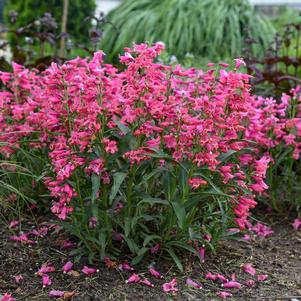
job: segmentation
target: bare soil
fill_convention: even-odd
[[[208,256],[204,265],[197,262],[185,262],[185,273],[180,273],[172,263],[164,261],[156,262],[156,268],[163,273],[165,280],[157,280],[147,275],[147,267],[149,262],[142,263],[137,269],[136,273],[142,273],[155,284],[153,288],[135,284],[126,284],[125,281],[131,273],[124,271],[120,271],[116,268],[109,268],[104,265],[100,265],[100,272],[88,278],[81,273],[74,275],[63,274],[60,269],[66,261],[73,259],[66,250],[60,249],[62,237],[56,236],[39,239],[37,244],[32,246],[24,245],[10,240],[11,233],[5,225],[0,226],[0,295],[9,292],[19,301],[40,301],[53,300],[48,297],[49,290],[75,291],[75,295],[67,300],[87,301],[98,300],[143,300],[148,301],[179,300],[183,301],[188,300],[222,300],[215,294],[222,289],[220,284],[204,279],[204,275],[209,271],[213,273],[220,273],[228,277],[235,272],[237,280],[243,284],[241,290],[227,289],[234,294],[228,300],[248,301],[246,300],[301,301],[301,232],[294,231],[291,225],[282,221],[274,221],[272,226],[274,233],[271,237],[263,239],[258,238],[248,243],[234,240],[226,240],[219,243],[218,254],[214,256]],[[268,279],[263,282],[256,281],[256,286],[252,288],[245,285],[248,279],[257,279],[241,271],[240,265],[247,262],[253,264],[259,274],[268,274]],[[42,289],[41,278],[34,274],[45,262],[53,264],[58,271],[50,274],[52,286]],[[173,277],[177,278],[179,285],[179,292],[174,295],[163,293],[162,284],[166,281],[170,281]],[[186,287],[185,282],[187,276],[202,283],[203,289],[199,290]],[[19,285],[14,281],[14,276],[20,274],[25,278]],[[80,271],[86,262],[82,261],[74,265],[74,270]]]

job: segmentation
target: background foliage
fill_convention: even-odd
[[[59,25],[59,33],[60,31],[60,26],[63,10],[63,0],[38,0],[40,1],[32,0],[9,0],[4,10],[4,18],[6,26],[13,30],[26,25],[32,22],[46,13],[51,13]],[[88,16],[94,15],[94,11],[96,7],[95,0],[87,0],[83,1],[79,0],[72,0],[69,6],[67,28],[68,33],[78,42],[87,42],[89,37],[89,30],[91,26],[91,23],[82,21]],[[11,23],[10,11],[14,11],[18,13],[18,16],[15,23]],[[13,47],[15,39],[11,37],[10,41]]]
[[[108,15],[108,19],[118,28],[119,32],[117,32],[112,28],[107,27],[105,33],[102,45],[102,49],[108,54],[110,58],[115,57],[126,46],[131,46],[132,42],[141,42],[146,41],[150,42],[161,41],[165,43],[170,54],[174,55],[181,58],[187,53],[192,53],[195,55],[210,56],[211,58],[222,57],[237,56],[241,53],[242,43],[245,37],[244,30],[246,27],[250,28],[253,36],[262,44],[266,45],[273,31],[273,27],[267,19],[256,14],[251,5],[245,0],[233,0],[229,1],[215,0],[206,0],[202,1],[190,0],[171,1],[169,0],[146,0],[136,1],[126,0]]]

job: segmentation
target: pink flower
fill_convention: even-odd
[[[212,236],[209,234],[205,234],[204,236],[204,240],[208,242],[210,242],[212,240]]]
[[[55,270],[54,266],[48,266],[47,264],[43,264],[41,268],[40,268],[36,274],[39,276],[42,276],[47,273],[54,272]]]
[[[149,280],[145,279],[141,280],[140,279],[139,283],[150,287],[154,287],[154,286]]]
[[[157,253],[158,252],[160,248],[160,244],[159,243],[150,248],[150,253],[153,254]]]
[[[153,268],[149,268],[149,273],[155,277],[159,279],[163,279],[164,278],[158,271]]]
[[[51,290],[48,295],[50,296],[48,297],[59,298],[64,296],[64,292],[63,291],[55,290]]]
[[[52,283],[52,282],[50,278],[47,274],[44,274],[42,277],[42,281],[44,289],[46,286],[50,286]]]
[[[218,273],[217,275],[216,273],[216,279],[220,280],[225,283],[226,282],[228,282],[227,278],[226,278],[222,275]]]
[[[217,280],[217,276],[213,274],[210,272],[209,272],[205,275],[205,279],[214,281]]]
[[[67,273],[68,272],[72,269],[73,265],[73,263],[69,261],[62,267],[62,269],[63,273]]]
[[[93,268],[87,267],[89,266],[84,266],[84,267],[81,271],[86,275],[91,275],[95,273],[98,273],[99,271],[99,269]]]
[[[1,301],[15,301],[15,300],[12,296],[11,294],[6,293],[2,296]]]
[[[203,287],[198,283],[189,278],[186,279],[186,284],[187,286],[191,286],[195,288],[200,289]]]
[[[89,228],[91,229],[95,229],[97,226],[97,218],[95,217],[90,217],[89,222]]]
[[[268,275],[260,274],[262,275],[258,275],[257,278],[258,281],[265,281],[268,277]]]
[[[231,294],[233,293],[223,291],[222,292],[218,292],[217,295],[218,296],[222,298],[222,299],[226,299],[226,298],[234,296]]]
[[[241,284],[238,282],[234,281],[230,281],[225,283],[224,284],[223,282],[222,287],[227,288],[235,288],[239,289],[241,288]]]
[[[135,283],[140,282],[141,279],[140,276],[134,273],[134,274],[131,275],[126,281],[126,283]]]
[[[22,281],[24,280],[22,279],[24,279],[22,275],[16,275],[15,277],[14,275],[15,282],[18,283]]]
[[[242,58],[236,58],[238,59],[234,59],[235,63],[235,69],[239,69],[241,65],[245,66],[246,64]]]
[[[244,264],[240,267],[244,270],[243,271],[253,276],[256,275],[256,271],[254,267],[253,267],[251,263],[246,263]]]
[[[178,290],[177,286],[176,288],[177,284],[177,281],[174,277],[170,282],[166,283],[164,283],[162,287],[164,292],[177,292]]]
[[[296,231],[300,228],[301,224],[301,220],[297,218],[298,219],[295,219],[293,224],[292,225],[293,227]]]
[[[135,269],[126,263],[123,263],[118,266],[118,268],[121,270],[128,271],[132,271]]]
[[[19,225],[19,221],[18,220],[14,220],[10,222],[9,227],[13,229],[14,228],[15,228]]]
[[[205,261],[205,249],[204,244],[203,246],[199,248],[199,255],[201,263],[204,263]]]
[[[246,283],[246,285],[250,287],[254,287],[256,285],[255,281],[250,279],[251,280],[247,280]]]

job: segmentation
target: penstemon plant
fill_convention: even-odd
[[[122,72],[103,62],[103,52],[97,52],[91,60],[78,58],[67,62],[60,66],[54,63],[42,73],[14,64],[12,73],[1,72],[0,76],[8,91],[1,92],[1,128],[3,132],[0,139],[7,142],[0,150],[3,156],[10,157],[22,146],[22,141],[28,141],[28,146],[40,151],[46,161],[44,181],[53,200],[51,210],[58,218],[58,222],[73,236],[79,240],[77,252],[81,255],[88,255],[90,260],[99,258],[120,256],[124,251],[132,254],[132,263],[137,264],[147,253],[171,256],[181,271],[183,267],[179,257],[180,252],[189,251],[202,260],[205,248],[214,251],[216,242],[235,224],[242,230],[249,226],[249,210],[256,206],[255,195],[266,191],[265,173],[270,160],[268,156],[260,156],[257,145],[246,136],[254,109],[255,98],[250,93],[249,76],[238,71],[243,61],[237,58],[234,70],[226,70],[229,66],[221,63],[216,70],[212,63],[208,72],[192,68],[184,70],[180,65],[173,67],[154,62],[164,47],[159,42],[151,47],[145,44],[135,45],[133,49],[126,49],[119,61],[126,66]]]

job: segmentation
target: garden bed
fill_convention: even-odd
[[[73,260],[68,251],[61,249],[63,236],[55,234],[38,239],[38,243],[34,246],[24,245],[9,239],[11,233],[2,226],[0,230],[0,293],[10,292],[18,300],[49,300],[48,294],[50,290],[76,291],[71,300],[191,300],[219,300],[215,293],[222,290],[219,284],[203,278],[206,272],[219,273],[228,277],[235,272],[238,282],[244,284],[240,290],[228,289],[234,296],[228,300],[284,300],[301,299],[301,267],[300,263],[301,257],[301,233],[293,230],[291,226],[286,223],[273,222],[274,234],[267,238],[256,238],[251,242],[242,242],[233,240],[221,241],[218,247],[218,256],[208,256],[204,264],[185,262],[185,273],[179,273],[172,263],[162,260],[156,263],[156,267],[164,276],[165,280],[155,280],[147,275],[148,262],[144,261],[142,265],[136,268],[136,273],[142,273],[155,284],[153,288],[143,286],[139,284],[125,284],[126,279],[130,276],[130,272],[121,271],[116,268],[110,269],[103,264],[99,265],[101,272],[87,277],[81,272],[82,267],[87,263],[83,260],[75,265],[73,269],[80,272],[71,275],[61,273],[61,268],[66,261]],[[268,279],[263,282],[256,282],[256,286],[252,288],[244,285],[247,279],[257,279],[245,273],[239,267],[246,262],[253,264],[259,274],[268,274]],[[51,273],[52,285],[43,289],[41,278],[35,275],[42,264],[47,262],[55,265],[57,272]],[[179,292],[174,295],[163,293],[162,284],[175,277],[178,281]],[[199,290],[186,287],[185,282],[187,276],[202,283],[203,289]],[[14,275],[22,275],[24,279],[21,283],[15,284]]]

